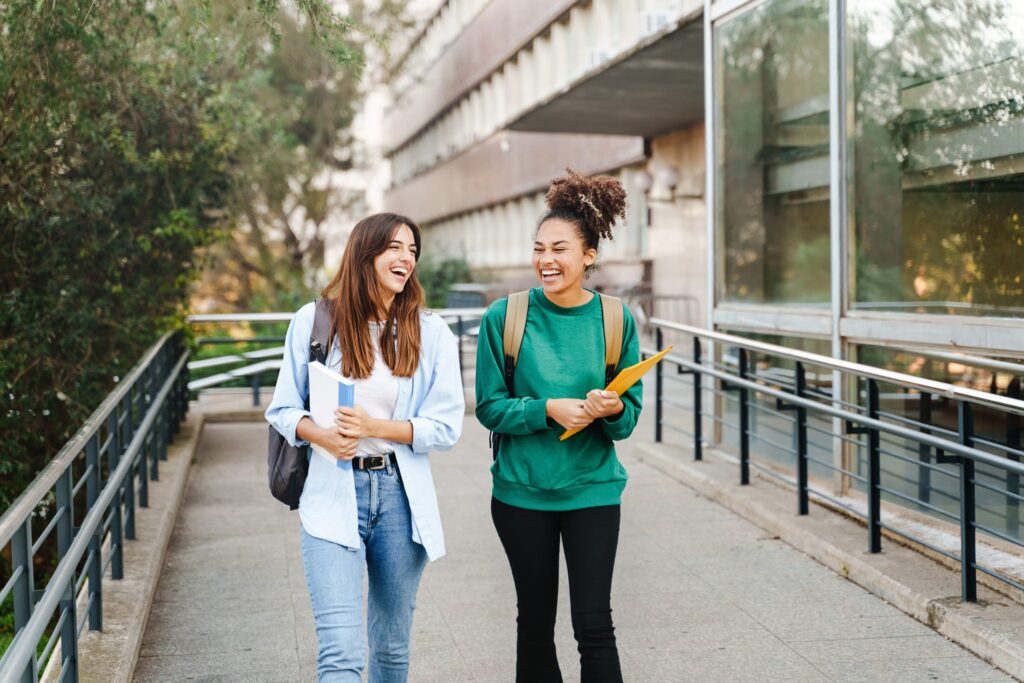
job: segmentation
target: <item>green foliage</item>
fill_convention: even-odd
[[[265,140],[289,137],[274,117],[263,118],[259,87],[269,73],[247,67],[255,56],[272,52],[265,26],[278,26],[278,1],[259,0],[253,12],[241,11],[220,19],[210,5],[140,0],[38,2],[34,0],[9,0],[0,6],[0,208],[0,426],[0,510],[5,509],[162,331],[182,323],[192,281],[199,271],[196,252],[223,236],[235,192],[259,156]],[[358,63],[358,54],[338,39],[351,25],[333,14],[324,0],[296,0],[316,39],[334,63]]]
[[[446,296],[451,285],[458,282],[471,282],[471,277],[469,265],[464,259],[456,257],[449,257],[439,260],[429,256],[425,256],[418,263],[416,268],[417,276],[425,291],[427,307],[440,308],[445,305]]]
[[[317,294],[338,264],[324,262],[327,241],[340,238],[338,226],[356,222],[365,211],[362,192],[350,190],[337,181],[341,173],[352,168],[362,149],[349,131],[366,80],[361,72],[337,69],[328,50],[310,34],[315,21],[298,23],[282,15],[276,25],[277,48],[250,56],[249,71],[263,74],[253,86],[253,96],[260,104],[260,130],[253,129],[251,136],[259,141],[260,155],[245,167],[227,206],[230,222],[229,237],[205,250],[203,275],[194,292],[193,303],[204,310],[239,311],[294,310]],[[411,29],[403,3],[396,0],[352,0],[345,4],[351,26],[360,27],[343,36],[348,49],[359,54],[368,49],[375,56],[366,69],[381,61],[379,36],[392,36]],[[232,21],[230,16],[210,21]]]

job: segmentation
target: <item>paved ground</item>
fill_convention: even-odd
[[[902,613],[729,512],[625,454],[621,456],[632,476],[624,500],[622,534],[613,595],[613,607],[626,681],[994,681],[1011,679]],[[152,612],[136,674],[136,681],[313,681],[316,643],[298,548],[298,517],[271,499],[265,488],[265,427],[261,424],[208,424],[186,494]],[[435,455],[434,464],[450,554],[426,569],[413,629],[412,682],[512,681],[514,668],[514,595],[510,574],[489,518],[486,433],[469,416],[465,437],[455,452]],[[578,680],[579,670],[568,615],[568,592],[563,583],[557,642],[565,680]]]

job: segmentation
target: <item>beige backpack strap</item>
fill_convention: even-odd
[[[621,299],[600,293],[604,326],[605,352],[605,366],[614,368],[618,366],[623,338],[624,314]]]
[[[510,294],[508,298],[503,335],[503,347],[505,356],[511,357],[513,368],[517,362],[519,352],[524,334],[529,303],[530,292],[528,290]]]

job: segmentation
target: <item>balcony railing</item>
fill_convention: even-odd
[[[670,354],[655,372],[655,437],[660,443],[668,430],[688,440],[695,460],[701,460],[706,446],[733,441],[738,459],[740,485],[749,485],[751,468],[795,486],[798,515],[808,515],[812,496],[866,520],[869,553],[881,552],[883,530],[917,544],[960,565],[962,601],[976,601],[978,571],[1014,589],[1024,590],[1020,578],[978,562],[978,532],[1015,553],[1021,548],[1020,517],[1022,461],[1021,428],[1024,403],[1020,398],[1022,367],[1000,362],[998,369],[1009,377],[1004,395],[980,391],[654,318],[656,348],[662,349],[666,335],[692,341],[690,354]],[[882,513],[882,498],[932,516],[959,528],[959,553],[888,522]],[[809,475],[811,466],[863,490],[867,502],[863,509],[849,496],[839,496],[814,484]],[[752,459],[752,441],[757,443],[760,456],[768,452],[791,459],[793,478],[766,463],[767,458]],[[811,454],[811,438],[819,439],[814,448],[834,453],[833,444],[838,440],[843,457],[818,458]],[[681,409],[690,417],[679,420],[665,418],[667,409]],[[980,493],[998,509],[979,503]],[[849,385],[848,397],[834,388]],[[705,425],[713,426],[713,437],[705,436]],[[714,345],[721,347],[718,356],[710,352]],[[992,520],[1006,521],[1002,529]],[[709,397],[716,405],[704,407]]]

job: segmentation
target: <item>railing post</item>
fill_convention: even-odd
[[[77,654],[77,613],[75,601],[75,590],[76,582],[74,572],[59,604],[59,613],[65,616],[60,636],[62,667],[67,667],[62,679],[74,682],[78,681]],[[73,487],[70,468],[64,471],[57,481],[56,488],[56,513],[61,515],[56,527],[58,557],[60,561],[66,556],[74,537],[74,520]]]
[[[694,439],[694,461],[702,461],[702,373],[697,368],[693,372],[693,401],[694,423],[693,427]],[[693,351],[693,360],[695,365],[699,366],[701,363],[701,342],[699,337],[694,336]]]
[[[809,514],[808,472],[807,408],[797,404],[795,411],[796,417],[795,427],[796,432],[798,507],[798,515],[805,515]],[[796,362],[795,391],[797,397],[804,397],[806,393],[806,373],[803,363]]]
[[[188,387],[188,383],[190,379],[190,371],[187,365],[187,363],[182,369],[180,377],[181,377],[182,407],[181,413],[182,419],[186,416],[189,410],[189,405],[190,393]]]
[[[1007,413],[1006,443],[1008,447],[1019,451],[1022,446],[1022,419],[1020,414],[1014,413]],[[1007,531],[1016,535],[1020,534],[1020,507],[1018,498],[1007,496],[1008,509],[1007,514]],[[1007,471],[1006,485],[1009,492],[1016,495],[1020,495],[1020,478],[1018,474]],[[1021,377],[1013,377],[1007,388],[1007,396],[1019,400],[1021,396]],[[1016,462],[1021,462],[1020,456],[1014,453],[1009,453],[1008,458]]]
[[[252,399],[252,407],[259,407],[260,403],[260,377],[258,373],[252,375],[251,379]]]
[[[663,397],[663,374],[662,363],[655,364],[655,442],[660,443],[663,437],[662,427],[663,409],[662,401]],[[656,350],[660,351],[663,346],[663,332],[660,327],[655,329],[655,342]]]
[[[13,597],[15,633],[22,630],[29,622],[35,604],[34,595],[35,591],[31,547],[31,524],[32,516],[28,516],[14,534],[11,541],[12,557],[12,572],[22,569],[14,588]],[[22,683],[34,683],[35,679],[33,662],[30,661],[22,675],[21,679]]]
[[[961,456],[959,460],[960,468],[960,501],[961,549],[962,602],[976,602],[977,598],[975,526],[976,505],[974,480],[975,472],[974,460]],[[974,444],[974,423],[973,406],[963,401],[958,401],[958,428],[961,444],[972,448]]]
[[[159,481],[159,475],[160,443],[162,439],[161,411],[157,412],[156,418],[150,428],[150,434],[149,467],[144,469],[148,470],[149,479],[153,481]],[[160,371],[162,364],[163,349],[151,365],[150,379],[151,377],[150,387],[146,395],[147,412],[151,409],[157,395],[162,375]],[[147,487],[147,502],[146,507],[148,507],[148,484]]]
[[[871,427],[866,428],[868,439],[868,509],[869,553],[877,553],[881,551],[880,468],[881,447],[879,430]],[[873,379],[867,379],[867,413],[869,418],[878,420],[880,412],[880,400],[877,382]]]
[[[142,444],[138,451],[138,507],[143,508],[150,507],[150,467],[152,467],[152,458],[156,453],[153,448],[154,436],[152,424],[149,434],[142,434]],[[139,408],[139,424],[143,417],[148,412],[153,401],[154,393],[153,389],[155,381],[154,374],[153,362],[146,368],[139,380],[141,387],[139,394],[139,400],[141,404]]]
[[[135,479],[137,467],[137,456],[128,469],[127,476],[122,485],[122,489],[124,496],[124,538],[128,540],[135,540]],[[121,451],[123,456],[134,435],[134,400],[132,395],[135,388],[130,388],[126,395],[128,403],[128,410],[124,425],[124,437],[121,444]]]
[[[122,508],[123,490],[113,497],[111,504],[111,522],[110,526],[111,542],[110,550],[111,554],[111,578],[117,580],[123,578],[123,519]],[[118,422],[118,410],[113,410],[108,419],[108,429],[110,436],[108,455],[109,472],[113,474],[119,463],[122,452]]]
[[[918,480],[918,499],[926,503],[930,503],[931,479],[931,470],[924,464],[930,464],[931,456],[931,447],[923,443],[918,443],[918,460],[923,464],[919,467]],[[920,392],[919,399],[918,421],[923,425],[930,425],[932,418],[932,395],[927,392]],[[932,434],[931,429],[922,425],[919,430],[924,434]]]
[[[135,462],[138,469],[139,479],[138,504],[139,508],[148,508],[148,492],[149,472],[151,457],[153,450],[153,446],[152,427],[150,433],[143,436],[142,444],[136,456]],[[134,528],[134,514],[133,516],[133,530]]]
[[[173,391],[167,394],[158,412],[157,421],[160,426],[158,432],[158,456],[160,460],[166,461],[168,456],[168,447],[173,437],[173,425],[174,405],[176,398]],[[167,381],[174,362],[175,356],[173,352],[177,346],[172,339],[163,349],[158,386],[161,387]]]
[[[747,387],[741,385],[738,389],[739,413],[739,439],[740,461],[740,485],[748,485],[750,481],[750,443],[749,436],[750,428],[748,393]],[[740,379],[748,379],[748,356],[746,348],[739,348],[738,375]]]
[[[101,552],[103,531],[101,522],[90,539],[86,570],[88,574],[89,594],[89,629],[97,631],[102,629],[102,561]],[[93,509],[98,498],[100,487],[100,470],[99,437],[97,433],[86,444],[86,461],[89,472],[86,482],[86,509],[87,513]]]

